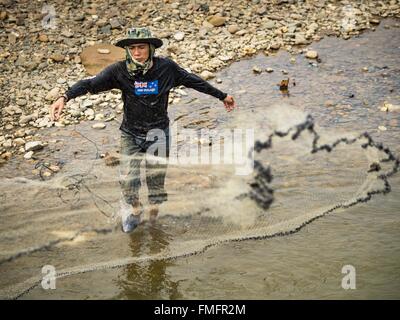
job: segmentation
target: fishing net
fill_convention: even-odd
[[[169,200],[161,205],[156,224],[149,223],[147,215],[137,230],[130,234],[124,234],[121,229],[118,205],[121,194],[118,179],[118,166],[105,166],[95,133],[88,137],[75,128],[75,134],[65,139],[71,146],[81,147],[81,152],[65,163],[62,171],[50,178],[40,174],[41,179],[34,180],[20,177],[0,180],[1,200],[0,249],[0,298],[18,298],[40,284],[42,279],[41,269],[45,265],[55,265],[58,279],[71,275],[149,261],[172,259],[202,252],[208,248],[224,242],[266,238],[294,233],[318,218],[330,213],[336,213],[391,191],[390,177],[398,171],[399,160],[390,149],[375,141],[367,132],[343,132],[319,128],[313,117],[291,106],[277,105],[268,108],[268,113],[259,108],[245,114],[238,112],[224,129],[253,128],[254,142],[250,147],[244,143],[240,146],[247,159],[254,159],[254,168],[249,175],[237,175],[237,164],[169,164],[166,186]],[[40,173],[50,169],[44,162],[36,166]],[[218,134],[213,137],[213,144],[220,142]],[[117,148],[116,139],[109,143]],[[145,199],[146,189],[142,188],[141,192]],[[177,145],[189,144],[178,140]],[[199,139],[191,142],[198,146]]]

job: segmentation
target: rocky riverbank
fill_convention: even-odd
[[[311,58],[317,58],[317,53],[306,52],[302,47],[327,36],[341,37],[347,40],[365,30],[373,30],[384,17],[400,17],[400,2],[395,0],[381,1],[265,1],[261,0],[245,1],[241,0],[223,1],[155,1],[149,4],[139,1],[85,1],[85,6],[67,1],[53,1],[49,6],[42,2],[0,0],[0,39],[1,47],[0,84],[3,92],[0,98],[1,111],[0,128],[0,166],[12,157],[31,159],[35,151],[47,147],[47,141],[37,141],[38,129],[54,126],[64,126],[85,121],[94,121],[93,130],[102,129],[122,112],[118,91],[78,98],[69,103],[62,119],[54,123],[48,118],[49,105],[68,87],[80,79],[95,73],[106,64],[123,57],[123,52],[107,45],[124,36],[126,27],[147,25],[165,43],[157,54],[170,57],[183,66],[207,79],[212,79],[217,71],[233,62],[262,51],[268,56],[280,49],[296,54],[306,54]],[[186,94],[184,90],[178,89],[171,94],[170,103],[176,103]],[[101,61],[93,68],[93,60]],[[263,71],[255,66],[254,72]]]

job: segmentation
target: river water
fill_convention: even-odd
[[[254,175],[237,175],[238,164],[170,164],[166,184],[170,200],[161,206],[159,218],[154,225],[146,221],[132,234],[122,234],[115,216],[119,197],[117,167],[106,167],[99,154],[118,150],[120,114],[117,121],[107,122],[107,128],[99,131],[90,128],[91,123],[82,123],[73,127],[45,129],[41,133],[50,143],[37,157],[46,161],[60,163],[62,170],[53,177],[42,180],[32,174],[33,163],[11,161],[1,168],[0,243],[0,296],[6,298],[35,299],[368,299],[398,299],[400,295],[400,217],[400,179],[398,173],[388,177],[391,193],[378,193],[366,200],[368,192],[385,189],[379,174],[392,171],[394,161],[381,162],[386,155],[375,147],[362,148],[365,138],[355,139],[367,131],[375,143],[383,143],[394,155],[399,156],[400,112],[384,112],[380,110],[384,102],[400,106],[400,44],[399,21],[387,19],[374,31],[349,40],[326,38],[309,46],[318,51],[321,62],[311,61],[300,55],[292,56],[284,51],[268,57],[261,55],[232,64],[217,75],[223,82],[215,85],[236,97],[239,109],[227,114],[219,101],[192,90],[178,103],[170,106],[170,117],[174,124],[187,129],[209,128],[220,132],[225,129],[252,129],[255,140],[264,141],[276,130],[283,132],[302,124],[310,114],[314,122],[313,130],[319,136],[318,145],[331,144],[341,138],[354,139],[352,143],[339,143],[329,153],[322,149],[312,154],[313,136],[310,130],[302,131],[298,138],[273,136],[271,148],[254,153],[254,158],[265,167],[270,166],[273,178],[269,185],[274,191],[272,205],[264,211],[249,195]],[[58,276],[55,290],[44,290],[40,284],[44,264],[54,266]],[[344,290],[342,268],[348,265],[354,266],[356,289]],[[288,93],[280,91],[277,83],[290,77]],[[272,73],[253,74],[252,67],[274,68]],[[368,172],[370,165],[378,161],[382,167],[379,172]],[[186,145],[178,138],[175,145]]]

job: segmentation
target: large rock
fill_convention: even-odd
[[[80,56],[81,61],[85,68],[87,73],[90,75],[95,75],[99,73],[103,69],[109,65],[119,60],[125,60],[125,50],[121,48],[114,46],[110,44],[97,44],[92,46],[84,48]],[[102,52],[105,48],[111,52],[109,54],[105,54],[99,53],[98,49],[102,49]]]

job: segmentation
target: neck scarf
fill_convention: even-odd
[[[142,73],[143,75],[151,68],[154,54],[155,52],[155,47],[153,44],[149,44],[149,58],[143,63],[141,63],[133,58],[130,51],[128,47],[125,47],[126,53],[126,64],[128,72],[132,77],[134,77],[139,74]]]

